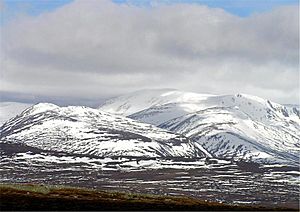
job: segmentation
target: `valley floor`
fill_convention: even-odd
[[[212,159],[208,160],[204,159],[146,158],[106,158],[78,155],[24,148],[17,146],[0,145],[0,173],[2,185],[22,185],[26,184],[43,185],[24,188],[11,186],[1,186],[1,210],[43,210],[44,205],[49,205],[45,210],[55,209],[57,207],[72,207],[66,210],[80,209],[87,210],[130,209],[172,210],[197,210],[228,209],[232,210],[240,207],[249,209],[263,207],[273,209],[287,208],[299,210],[300,180],[299,167],[293,167],[281,164],[268,165]],[[86,199],[82,193],[87,190],[74,190],[66,189],[66,186],[107,191],[99,193],[95,196],[89,194],[90,190],[85,194],[92,199]],[[180,206],[176,203],[169,205],[169,201],[178,200],[182,197],[188,201],[196,199],[197,204]],[[108,192],[115,192],[119,195],[104,200],[100,194],[104,194]],[[126,195],[117,192],[137,194],[139,198],[128,201]],[[53,190],[49,191],[49,185],[61,185],[64,189]],[[147,197],[154,195],[154,203],[147,198],[141,201],[140,197]],[[32,190],[41,192],[31,194]],[[74,191],[81,193],[70,195]],[[218,205],[211,206],[212,201]],[[85,205],[89,208],[79,208]],[[118,196],[124,198],[120,200]],[[157,198],[162,198],[158,202]],[[62,208],[56,210],[64,210]]]

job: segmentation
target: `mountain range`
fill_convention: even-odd
[[[231,160],[253,161],[259,163],[275,163],[299,165],[300,141],[300,111],[298,106],[292,105],[282,105],[257,97],[244,94],[226,95],[217,95],[201,94],[168,89],[161,89],[157,90],[143,90],[127,94],[107,101],[96,109],[80,106],[61,107],[48,103],[41,103],[29,107],[22,112],[23,108],[30,105],[6,104],[2,102],[1,109],[3,115],[5,113],[6,122],[1,126],[1,143],[10,144],[20,144],[45,150],[58,151],[74,154],[91,155],[101,157],[139,157],[154,158],[158,157],[191,158],[215,158]],[[3,105],[7,105],[5,111]]]

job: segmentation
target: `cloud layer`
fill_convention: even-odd
[[[1,92],[20,93],[61,98],[86,99],[95,100],[117,95],[139,89],[168,87],[203,93],[215,93],[220,94],[241,92],[259,96],[283,103],[299,103],[299,11],[297,6],[279,7],[269,12],[243,18],[232,15],[222,10],[194,4],[183,4],[161,5],[150,8],[143,8],[125,4],[116,4],[109,1],[88,0],[90,1],[76,1],[52,12],[44,13],[35,17],[23,17],[1,27]]]

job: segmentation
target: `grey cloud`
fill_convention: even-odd
[[[253,15],[246,18],[234,16],[220,9],[213,9],[205,6],[184,4],[162,5],[151,8],[141,8],[130,5],[120,5],[107,1],[90,1],[78,1],[37,17],[28,17],[12,22],[1,29],[2,37],[1,58],[2,62],[1,87],[2,92],[26,92],[34,95],[68,97],[93,100],[116,95],[143,88],[152,88],[170,87],[198,92],[219,93],[232,93],[243,92],[268,98],[274,101],[294,103],[300,100],[296,91],[299,87],[299,12],[297,6],[280,7],[266,13]]]
[[[280,60],[284,62],[289,62],[298,63],[299,54],[298,50],[299,42],[298,29],[299,31],[298,18],[299,13],[297,7],[290,6],[277,9],[269,13],[261,15],[256,15],[249,18],[241,18],[219,14],[213,14],[216,16],[209,18],[201,19],[201,13],[189,14],[191,20],[180,23],[177,27],[173,27],[173,30],[169,30],[167,35],[161,42],[159,46],[167,50],[170,54],[174,53],[181,57],[191,57],[193,60],[199,58],[216,58],[220,60],[226,60],[229,58],[241,58],[249,60],[253,62],[267,62],[271,60]],[[177,13],[172,13],[171,21],[176,19]],[[173,25],[170,22],[165,25]]]

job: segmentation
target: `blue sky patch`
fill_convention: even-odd
[[[235,0],[111,0],[114,2],[120,4],[130,4],[141,7],[152,7],[156,5],[163,4],[172,4],[181,3],[196,4],[205,5],[209,7],[217,8],[221,8],[232,14],[243,17],[249,16],[253,13],[259,13],[264,12],[270,10],[275,7],[285,5],[294,5],[299,4],[298,0]],[[35,16],[40,14],[46,12],[52,11],[64,5],[71,3],[73,0],[10,0],[3,0],[2,3],[1,20],[1,24],[6,23],[12,20],[20,15],[28,15]]]

